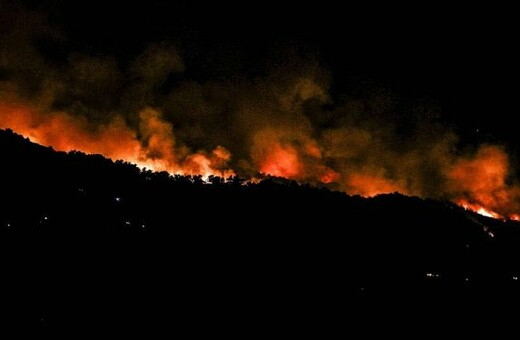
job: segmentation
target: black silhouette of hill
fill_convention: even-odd
[[[441,301],[483,299],[497,296],[510,297],[520,286],[520,223],[490,219],[467,211],[450,203],[392,194],[366,199],[269,176],[258,184],[248,184],[238,178],[210,178],[210,185],[198,177],[172,176],[140,170],[133,165],[79,152],[63,153],[35,144],[9,130],[0,130],[0,251],[2,271],[2,310],[7,316],[2,319],[5,324],[49,330],[71,329],[79,335],[90,329],[160,329],[175,332],[179,329],[190,329],[195,333],[268,334],[279,326],[322,333],[334,324],[346,322],[345,309],[354,310],[358,318],[369,318],[383,300],[398,303],[408,299],[421,306],[443,306]]]

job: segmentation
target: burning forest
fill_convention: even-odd
[[[456,5],[409,4],[323,1],[317,3],[265,0],[261,2],[138,0],[124,3],[104,0],[0,0],[0,237],[2,330],[12,327],[17,333],[33,327],[47,333],[117,332],[142,330],[148,339],[151,332],[249,336],[280,334],[347,335],[387,329],[377,318],[408,331],[414,320],[396,312],[396,308],[428,323],[423,333],[439,328],[439,317],[450,315],[464,327],[503,308],[473,308],[487,301],[509,302],[518,294],[520,279],[520,145],[516,120],[518,60],[515,9]],[[473,322],[460,322],[463,315]]]
[[[317,59],[290,51],[256,75],[238,75],[230,79],[198,80],[190,75],[189,64],[174,43],[161,41],[142,44],[142,48],[120,58],[115,54],[73,50],[67,36],[51,24],[47,16],[36,10],[22,10],[16,6],[0,13],[0,128],[9,128],[35,142],[63,151],[76,150],[131,162],[143,168],[175,174],[229,177],[235,175],[248,178],[263,174],[319,185],[366,197],[393,192],[426,198],[445,199],[487,216],[516,219],[520,210],[520,189],[506,144],[465,143],[452,126],[443,122],[441,109],[427,103],[405,101],[390,90],[378,88],[360,93],[338,93],[333,90],[334,74]],[[42,43],[54,47],[51,52]]]

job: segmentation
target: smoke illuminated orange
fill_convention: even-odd
[[[183,42],[181,37],[170,40],[166,34],[149,44],[139,36],[129,49],[106,48],[74,40],[78,35],[60,31],[59,22],[38,11],[28,15],[25,8],[5,10],[8,20],[0,20],[0,128],[9,128],[33,141],[61,151],[75,150],[123,160],[154,171],[166,171],[172,174],[228,177],[236,174],[253,182],[263,174],[288,178],[300,182],[321,185],[353,195],[371,196],[393,192],[456,202],[466,208],[487,216],[520,220],[520,189],[514,167],[503,145],[469,145],[441,120],[444,114],[425,101],[393,94],[370,81],[357,90],[347,82],[346,93],[339,93],[340,86],[334,87],[333,70],[322,67],[320,53],[307,53],[314,49],[288,49],[288,54],[265,56],[225,68],[224,54],[208,58],[189,48],[198,44],[185,43],[183,56],[174,41]],[[243,74],[234,73],[254,65],[259,68]],[[274,61],[263,66],[259,60]]]
[[[260,172],[270,175],[275,176],[289,178],[295,178],[301,173],[301,166],[296,149],[289,146],[284,147],[276,144],[271,146],[269,152],[260,165]]]
[[[229,177],[237,173],[231,169],[232,153],[221,145],[209,151],[202,150],[194,151],[176,139],[173,125],[163,118],[160,111],[150,108],[141,109],[137,128],[131,128],[121,116],[116,115],[104,124],[93,124],[83,117],[70,115],[65,112],[43,112],[39,107],[12,100],[0,104],[0,128],[10,128],[36,142],[61,151],[77,150],[93,154],[101,154],[112,159],[120,159],[154,171],[167,171],[174,174]],[[287,140],[283,131],[271,129],[257,135],[252,152],[252,158],[257,165],[256,173],[336,186],[351,194],[357,194],[368,197],[379,194],[397,192],[414,195],[418,193],[406,185],[405,177],[396,179],[385,176],[385,169],[371,166],[355,168],[351,166],[347,168],[325,166],[326,156],[333,153],[310,137],[296,135]],[[449,165],[443,169],[446,180],[442,194],[465,208],[485,216],[503,219],[505,215],[512,220],[520,220],[517,204],[520,191],[516,186],[508,185],[509,165],[507,154],[498,146],[487,145],[481,147],[473,154],[452,158]],[[346,155],[356,155],[349,151]]]
[[[459,158],[445,171],[448,178],[449,189],[456,197],[455,202],[482,215],[495,218],[503,218],[503,216],[512,216],[517,210],[517,200],[519,193],[519,189],[515,186],[507,185],[507,180],[509,176],[509,162],[508,157],[502,148],[495,146],[487,145],[482,147],[472,156],[467,156]]]
[[[348,181],[348,186],[352,188],[352,190],[362,196],[369,197],[374,196],[379,194],[397,192],[406,193],[406,190],[397,184],[390,181],[382,177],[375,176],[368,174],[353,174]]]
[[[330,169],[326,169],[326,171],[319,177],[319,181],[325,184],[328,184],[333,183],[339,180],[340,174]]]
[[[94,124],[81,116],[45,110],[38,106],[11,98],[0,103],[0,128],[10,128],[36,142],[61,151],[77,150],[93,154],[101,154],[112,159],[120,159],[154,171],[167,171],[173,174],[229,177],[238,173],[229,166],[233,159],[230,151],[221,145],[209,151],[201,150],[193,151],[176,138],[173,124],[163,118],[159,110],[148,108],[141,109],[137,128],[131,128],[121,116],[115,115],[106,123]],[[357,166],[334,167],[325,164],[326,157],[335,154],[315,139],[305,135],[299,135],[292,131],[289,135],[281,129],[266,129],[255,135],[251,158],[256,167],[256,173],[327,184],[340,188],[350,194],[357,194],[368,197],[383,193],[399,192],[405,194],[422,196],[407,184],[407,177],[387,178],[384,166],[376,163],[378,159],[361,162],[357,150],[369,139],[360,133],[356,134],[349,130],[347,136],[335,135],[336,140],[343,142],[348,152],[340,153],[341,157],[356,157]],[[446,179],[441,194],[467,209],[488,217],[520,220],[517,213],[520,191],[516,186],[508,185],[509,161],[506,153],[500,146],[486,145],[477,149],[475,153],[457,157],[446,155],[441,158],[450,164],[443,167],[443,174]],[[352,136],[356,149],[348,150],[349,144],[348,136]]]
[[[228,177],[234,175],[233,171],[227,168],[227,163],[232,155],[224,148],[219,146],[210,153],[202,151],[192,153],[186,147],[176,146],[172,125],[160,119],[160,112],[150,109],[143,110],[140,115],[140,130],[145,139],[145,143],[139,142],[134,131],[130,129],[121,117],[114,118],[106,125],[90,126],[85,119],[75,117],[59,112],[42,114],[35,108],[17,103],[8,104],[2,103],[0,107],[0,128],[10,128],[37,143],[48,146],[60,151],[69,151],[76,150],[91,154],[99,154],[115,160],[123,160],[154,171],[167,171],[173,174],[194,175],[201,175],[206,178],[211,175],[223,177]]]

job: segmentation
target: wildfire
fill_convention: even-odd
[[[518,200],[519,191],[518,187],[506,184],[509,176],[509,163],[508,156],[502,148],[496,146],[484,145],[474,155],[458,158],[446,171],[446,175],[448,179],[449,188],[454,196],[460,196],[464,198],[456,198],[454,201],[466,209],[471,210],[481,215],[498,219],[504,219],[507,217],[513,220],[519,217],[514,211],[518,207],[514,204]]]
[[[106,124],[93,127],[84,119],[68,115],[64,113],[48,113],[45,121],[35,108],[15,103],[13,104],[0,104],[0,128],[9,128],[27,137],[34,142],[43,145],[50,146],[59,151],[69,152],[74,150],[92,154],[99,154],[115,160],[123,160],[154,171],[166,171],[173,174],[190,175],[202,175],[204,179],[212,176],[228,177],[235,175],[234,171],[228,168],[227,164],[231,158],[231,153],[222,146],[218,146],[210,152],[201,151],[191,152],[187,147],[177,144],[171,124],[161,119],[160,112],[152,109],[146,109],[141,112],[139,130],[144,139],[144,143],[137,139],[136,132],[129,128],[121,117],[116,117]]]
[[[516,221],[520,221],[520,215],[516,214],[511,214],[509,218],[510,218],[510,220]]]
[[[472,211],[481,215],[484,216],[497,219],[503,219],[505,218],[501,215],[493,211],[487,209],[481,205],[473,203],[469,203],[469,202],[463,199],[459,199],[456,203],[464,208],[464,209]]]
[[[267,68],[229,78],[218,76],[198,77],[196,72],[184,77],[185,69],[198,63],[186,62],[175,45],[168,40],[149,44],[140,51],[131,48],[122,60],[108,52],[88,53],[98,48],[74,48],[83,45],[69,41],[53,27],[48,27],[43,17],[32,23],[23,11],[14,11],[0,26],[0,128],[9,128],[33,141],[60,151],[79,151],[133,163],[142,168],[174,174],[228,177],[237,174],[255,181],[254,176],[260,173],[308,183],[318,183],[353,195],[370,196],[394,192],[421,197],[448,199],[484,216],[520,220],[520,187],[512,176],[510,160],[504,146],[487,144],[460,149],[460,139],[453,130],[436,122],[438,113],[412,101],[404,103],[389,91],[354,91],[347,93],[331,92],[333,75],[316,60],[290,53],[283,63],[275,62]],[[42,48],[41,42],[51,41],[50,48]],[[198,53],[188,53],[188,59]]]
[[[260,172],[270,175],[275,176],[289,178],[294,178],[301,172],[301,166],[296,149],[289,146],[285,147],[278,145],[273,145],[270,150],[266,155],[265,158],[260,165]]]
[[[340,175],[339,173],[334,171],[330,169],[328,169],[319,177],[319,181],[325,184],[328,184],[336,182],[339,179]]]
[[[121,117],[114,118],[106,124],[93,127],[84,119],[58,112],[46,115],[46,120],[34,107],[15,104],[0,104],[0,128],[10,128],[40,144],[50,146],[61,151],[77,150],[82,152],[100,154],[113,159],[120,159],[154,171],[165,171],[175,174],[187,175],[218,176],[227,178],[236,174],[228,165],[232,157],[231,152],[219,145],[210,152],[201,150],[194,153],[176,139],[172,124],[162,119],[160,112],[149,108],[142,111],[139,116],[140,122],[138,130],[142,139],[138,139],[135,131],[129,127]],[[400,182],[389,179],[382,173],[367,171],[340,172],[321,163],[322,153],[315,141],[306,141],[301,148],[296,144],[277,142],[277,134],[271,134],[258,140],[256,156],[259,172],[270,175],[300,180],[314,180],[327,184],[340,184],[344,190],[351,194],[357,194],[368,197],[383,193],[400,192],[405,194],[410,193]],[[453,195],[463,195],[472,199],[455,197],[455,202],[466,209],[487,217],[520,221],[520,215],[515,213],[505,214],[494,209],[506,204],[514,192],[505,185],[508,167],[507,158],[500,149],[488,146],[482,149],[473,157],[458,159],[446,172]]]
[[[367,197],[371,197],[380,194],[388,193],[399,192],[406,194],[406,190],[401,186],[381,176],[372,175],[368,174],[352,174],[349,178],[347,184],[352,191],[362,196]]]

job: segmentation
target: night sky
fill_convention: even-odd
[[[333,0],[305,5],[298,3],[268,1],[238,5],[232,3],[203,1],[159,1],[155,0],[117,6],[103,1],[44,1],[32,6],[48,12],[50,22],[66,34],[67,48],[88,53],[116,55],[124,60],[138,53],[150,42],[170,41],[178,48],[186,64],[184,76],[201,81],[230,78],[244,75],[253,76],[266,72],[272,64],[282,64],[294,56],[316,59],[331,74],[334,93],[341,94],[363,89],[369,84],[414,99],[430,100],[441,105],[443,116],[462,125],[461,129],[477,127],[498,136],[512,137],[515,129],[510,124],[516,108],[514,79],[518,76],[513,11],[507,9],[473,6],[423,5],[407,6],[364,4],[337,4]],[[51,53],[66,53],[62,46],[48,47]]]
[[[47,15],[51,27],[59,32],[57,38],[42,42],[40,47],[48,57],[59,63],[72,51],[101,55],[114,55],[124,61],[138,54],[151,42],[171,42],[179,49],[186,65],[184,76],[201,81],[230,78],[237,76],[262,74],[273,64],[283,63],[295,55],[316,59],[332,76],[332,90],[340,94],[365,88],[366,84],[387,89],[415,99],[425,97],[441,105],[444,116],[466,126],[477,126],[498,135],[514,132],[507,118],[513,116],[516,107],[514,78],[519,74],[514,61],[518,58],[514,41],[515,24],[509,9],[472,6],[423,5],[407,6],[359,4],[335,4],[334,0],[304,5],[294,2],[279,3],[272,1],[238,5],[226,2],[196,1],[138,1],[123,5],[104,1],[48,1],[6,1],[4,16],[9,17],[9,8],[20,8],[19,4],[25,4],[25,8]]]
[[[151,41],[171,40],[190,55],[185,57],[199,67],[203,64],[241,64],[232,66],[243,72],[249,62],[256,62],[289,47],[298,49],[303,54],[318,54],[333,71],[340,82],[346,77],[365,77],[395,83],[419,82],[419,87],[437,93],[442,88],[455,88],[459,82],[461,88],[477,81],[482,89],[503,88],[504,72],[514,73],[513,64],[515,57],[514,33],[515,29],[511,12],[504,8],[427,5],[401,7],[393,5],[339,5],[329,1],[306,5],[288,2],[281,5],[271,1],[238,6],[228,2],[182,1],[137,1],[121,7],[107,1],[77,1],[73,4],[66,1],[25,1],[27,7],[48,13],[50,22],[73,41],[69,47],[91,52],[116,53],[122,56],[134,53]],[[204,57],[200,54],[217,54],[212,58]],[[242,56],[241,60],[232,59],[233,55]]]

